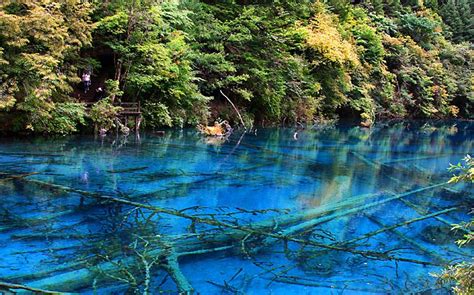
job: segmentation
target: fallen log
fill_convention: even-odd
[[[206,174],[192,175],[190,176],[203,176],[199,179],[186,182],[177,183],[155,191],[151,192],[147,192],[133,196],[137,198],[148,197],[152,197],[157,198],[155,197],[164,198],[159,194],[167,194],[167,191],[174,189],[179,189],[184,186],[189,189],[190,186],[194,186],[198,184],[203,184],[207,182],[214,181],[228,177],[234,176],[239,173],[250,171],[269,166],[274,165],[274,163],[264,163],[245,168],[238,169],[232,170],[228,172],[219,172]],[[179,176],[189,176],[184,174],[183,174]]]
[[[401,202],[413,209],[418,213],[421,214],[428,214],[428,210],[426,210],[423,208],[409,201],[404,199],[400,199]],[[453,223],[448,221],[445,219],[441,217],[437,216],[433,217],[440,222],[450,226],[452,227],[453,225]],[[458,229],[466,233],[470,233],[468,232],[470,231],[462,227]]]
[[[390,164],[404,162],[415,161],[431,159],[437,159],[441,156],[437,155],[433,155],[431,156],[422,156],[406,158],[393,159],[386,161],[381,162],[384,164]]]
[[[47,290],[43,289],[35,288],[29,286],[18,284],[13,284],[4,282],[0,282],[0,292],[1,290],[1,289],[18,290],[23,290],[30,291],[35,293],[46,294],[55,294],[53,295],[65,294],[65,293]]]
[[[193,294],[194,289],[182,272],[179,266],[178,259],[178,255],[171,250],[166,259],[166,264],[164,264],[164,268],[173,280],[175,283],[180,294]]]
[[[352,151],[349,153],[353,155],[357,158],[369,166],[375,169],[380,169],[381,164],[373,160],[368,159],[359,153],[354,151]]]
[[[303,222],[279,232],[283,236],[289,236],[303,231],[309,228],[313,228],[317,225],[327,222],[334,219],[359,212],[373,207],[378,206],[391,201],[400,199],[407,196],[420,192],[445,185],[445,183],[444,183],[422,188],[401,194],[396,195],[388,198],[360,206],[348,209],[349,210],[339,211],[334,214],[325,216],[320,218],[316,218]],[[275,239],[266,238],[263,243],[264,245],[268,245],[272,243]]]
[[[8,181],[12,180],[26,177],[39,174],[39,172],[30,172],[32,173],[27,173],[23,174],[13,175],[5,173],[0,173],[0,175],[6,176],[8,176],[4,178],[0,178],[0,182],[3,181]]]
[[[43,217],[31,218],[18,218],[11,221],[6,225],[0,227],[0,232],[16,229],[23,227],[27,227],[29,228],[51,222],[51,220],[57,219],[57,218],[72,214],[79,212],[78,210],[74,209],[66,209],[66,210],[59,212],[48,213],[48,215]],[[89,206],[80,207],[82,211],[83,210]]]
[[[282,240],[318,247],[325,249],[345,252],[364,256],[370,259],[385,260],[394,260],[429,265],[433,263],[394,256],[389,254],[372,251],[363,251],[337,246],[328,245],[311,241],[289,237],[281,234],[264,231],[272,231],[276,224],[282,225],[307,219],[318,214],[322,214],[321,210],[310,210],[304,214],[298,214],[281,217],[285,220],[276,221],[276,219],[267,220],[253,224],[249,226],[241,226],[204,218],[196,218],[171,209],[165,209],[106,196],[107,199],[132,206],[136,206],[160,213],[169,213],[198,222],[216,226],[227,229],[226,231],[220,232],[210,235],[191,235],[185,236],[183,240],[178,240],[171,243],[174,252],[178,258],[185,256],[201,254],[233,249],[239,249],[239,242],[248,235],[269,237],[273,239]],[[85,268],[60,274],[44,279],[30,282],[30,286],[45,287],[67,286],[68,290],[76,290],[87,286],[96,278],[97,274],[96,268],[88,269]],[[112,272],[116,271],[115,264],[108,262],[104,262],[97,266],[103,272]],[[150,256],[163,256],[163,262],[169,253],[168,249],[156,249],[150,252]],[[428,188],[420,189],[404,194],[416,193],[428,189],[444,185],[444,183]],[[130,258],[120,260],[122,263],[133,264],[134,260]],[[330,210],[337,210],[338,206],[333,206]]]
[[[16,255],[19,255],[35,253],[50,252],[52,253],[62,251],[74,249],[77,249],[81,246],[77,245],[72,245],[74,246],[53,247],[44,248],[38,249],[32,248],[34,249],[27,250],[15,251],[10,254]]]
[[[384,260],[391,260],[428,265],[439,265],[430,262],[413,259],[398,257],[385,253],[370,251],[361,251],[348,248],[327,245],[306,240],[287,237],[246,228],[236,230],[232,230],[214,235],[209,238],[201,238],[191,237],[189,241],[184,240],[172,245],[174,253],[176,253],[177,259],[186,255],[192,255],[217,251],[233,249],[238,249],[239,245],[238,241],[242,240],[250,231],[255,235],[259,234],[278,238],[292,242],[319,247],[327,249],[361,255],[369,259]],[[59,287],[64,288],[64,291],[74,291],[91,285],[92,280],[100,281],[104,279],[99,277],[98,268],[100,272],[113,273],[117,271],[116,264],[109,262],[104,262],[94,267],[71,271],[28,283],[31,286],[45,288]],[[149,255],[153,257],[162,257],[160,260],[166,261],[169,254],[169,249],[156,249],[149,252]],[[119,259],[123,265],[132,265],[138,263],[132,258]],[[220,248],[212,248],[213,245],[220,245]],[[180,273],[179,269],[174,275],[175,277]],[[173,264],[163,268],[173,267]]]
[[[396,235],[401,239],[412,245],[415,248],[419,250],[425,254],[425,255],[430,256],[443,265],[447,265],[449,263],[445,259],[436,253],[431,250],[430,250],[423,246],[419,243],[408,237],[395,229],[390,229],[390,231]],[[383,228],[387,228],[387,226],[373,216],[370,216],[366,215],[368,218],[379,226]]]
[[[77,193],[86,197],[92,198],[105,201],[109,201],[139,208],[147,209],[157,213],[161,213],[187,219],[197,223],[202,223],[214,226],[220,226],[226,228],[235,228],[235,226],[225,223],[219,222],[213,219],[198,217],[186,214],[179,210],[172,209],[168,209],[140,203],[124,199],[82,190],[46,182],[34,179],[29,179],[23,178],[22,181],[49,188],[61,191]],[[284,220],[280,220],[278,224],[286,224],[298,222],[307,218],[312,218],[347,207],[374,197],[382,196],[381,192],[373,194],[367,194],[347,199],[347,200],[337,203],[319,207],[308,211],[304,214],[291,214],[284,216]],[[445,185],[445,183],[439,184],[405,193],[404,195],[408,195]],[[273,219],[266,222],[261,226],[265,227],[274,226],[275,219],[274,221]]]
[[[309,211],[305,214],[292,214],[284,215],[282,220],[269,219],[269,220],[259,223],[257,229],[262,229],[266,230],[272,228],[277,224],[284,225],[288,223],[294,223],[309,217],[315,217],[339,210],[363,201],[371,199],[371,198],[381,196],[381,193],[369,194],[353,197],[339,203],[326,205]],[[46,270],[40,273],[20,276],[12,276],[8,278],[21,280],[30,279],[36,279],[47,276],[59,271],[63,271],[68,269],[68,265],[64,265],[56,268]],[[36,180],[24,179],[26,181],[39,185],[61,190],[72,191],[84,195],[93,197],[96,194],[84,191],[48,183]],[[208,249],[201,249],[183,253],[182,255],[195,255],[209,253],[211,252],[228,250],[234,247],[224,246]],[[85,261],[71,265],[70,268],[85,267]],[[42,237],[42,235],[35,235],[31,237]],[[67,238],[67,234],[59,237]],[[169,213],[178,212],[180,211],[172,211]],[[196,237],[201,237],[198,235],[193,235]],[[128,202],[126,204],[131,205]],[[175,238],[179,240],[179,237]]]
[[[387,231],[391,231],[404,226],[417,222],[431,218],[435,218],[441,215],[454,211],[458,209],[457,207],[449,208],[429,214],[412,219],[389,226],[384,227],[374,231],[364,234],[360,236],[347,241],[340,242],[336,242],[330,245],[339,246],[353,246],[356,242],[367,239]],[[314,258],[322,255],[328,252],[326,249],[325,251],[316,254],[309,257],[310,258]]]
[[[353,244],[361,240],[363,240],[374,236],[384,232],[389,231],[417,222],[427,219],[432,218],[436,218],[440,215],[446,214],[450,212],[454,211],[458,209],[457,207],[454,207],[450,208],[439,211],[402,222],[389,226],[387,226],[378,230],[367,233],[361,236],[342,243],[335,243],[341,245],[348,245]]]
[[[106,172],[114,174],[125,173],[135,172],[145,170],[149,168],[148,166],[145,166],[141,167],[134,167],[121,169],[113,170],[106,170]]]
[[[87,267],[88,259],[78,260],[79,261],[69,262],[65,263],[65,264],[54,267],[48,267],[48,268],[34,273],[24,274],[17,274],[5,276],[2,276],[3,279],[14,281],[31,281],[40,280],[53,275],[56,273],[63,271],[68,271],[70,272],[78,269],[82,269]]]
[[[433,263],[394,256],[386,253],[371,251],[364,251],[319,243],[313,241],[294,238],[280,233],[273,233],[274,228],[312,219],[318,216],[327,214],[348,206],[353,206],[355,202],[365,200],[367,196],[356,198],[352,198],[335,205],[310,210],[301,214],[293,214],[260,222],[250,225],[242,226],[207,218],[192,216],[177,210],[163,208],[90,192],[27,178],[21,180],[41,186],[59,190],[77,193],[88,197],[122,204],[134,207],[146,209],[156,213],[161,213],[183,218],[195,223],[201,223],[228,230],[208,236],[193,235],[184,237],[184,240],[174,241],[171,246],[177,258],[186,255],[195,255],[200,253],[232,249],[236,247],[242,239],[250,235],[256,237],[260,236],[276,240],[280,240],[318,247],[325,249],[350,253],[363,256],[371,259],[384,260],[394,260],[428,265]],[[81,269],[60,274],[44,279],[31,282],[31,286],[44,288],[48,286],[67,286],[68,290],[77,290],[86,286],[97,276],[97,268],[104,272],[112,272],[116,271],[115,263],[105,262],[92,269]],[[446,185],[442,183],[425,188],[422,188],[389,198],[393,199]],[[154,256],[163,256],[163,261],[166,261],[169,250],[155,249],[149,253]],[[134,264],[133,258],[128,258],[120,262]],[[172,261],[165,264],[166,267],[176,268]],[[175,278],[179,278],[179,273],[175,273]],[[301,228],[297,224],[295,228]],[[379,201],[374,203],[380,205]]]
[[[157,213],[162,213],[188,219],[194,222],[227,228],[240,229],[233,225],[206,218],[198,217],[186,214],[181,211],[172,209],[168,209],[140,203],[128,200],[81,190],[73,188],[45,182],[37,180],[27,179],[23,178],[22,180],[42,186],[44,186],[59,190],[77,193],[88,197],[120,203],[131,206],[150,210]],[[337,203],[333,205],[323,206],[315,209],[309,210],[303,214],[292,214],[285,216],[276,224],[285,225],[303,220],[313,219],[318,216],[330,213],[348,206],[354,205],[358,202],[364,201],[372,197],[381,196],[381,194],[368,194],[356,197]],[[329,221],[335,218],[379,205],[387,202],[405,197],[414,194],[446,185],[446,182],[437,184],[396,195],[386,199],[367,204],[361,207],[352,208],[347,212],[342,212],[334,217],[327,217]],[[325,220],[310,220],[291,229],[295,232],[302,228],[307,228],[314,224]],[[273,226],[275,220],[271,220],[271,224],[267,221],[264,227]]]
[[[393,163],[391,162],[380,162],[374,159],[370,159],[357,152],[353,151],[349,152],[358,159],[376,170],[382,170],[386,174],[390,172],[394,171],[408,175],[412,175],[413,173],[410,169],[397,166],[389,165]],[[418,176],[421,174],[427,174],[423,172],[418,172]]]
[[[84,234],[64,233],[34,233],[30,234],[14,234],[9,237],[15,240],[41,240],[45,239],[50,240],[68,240],[75,239],[75,240],[88,238],[99,237],[100,237],[100,234]]]
[[[0,155],[14,156],[33,157],[63,157],[66,155],[62,154],[55,154],[37,153],[18,152],[0,152]]]
[[[287,284],[299,285],[302,286],[309,287],[326,288],[332,290],[341,290],[341,292],[348,291],[352,291],[356,294],[361,292],[365,293],[386,294],[390,294],[389,290],[373,289],[361,287],[344,286],[340,286],[322,283],[317,282],[303,278],[294,278],[286,276],[283,276],[270,279],[273,282],[277,282]]]

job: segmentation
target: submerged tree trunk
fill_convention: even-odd
[[[121,204],[137,208],[141,208],[159,214],[164,214],[186,219],[195,224],[203,224],[214,227],[218,231],[210,233],[185,234],[172,239],[165,237],[163,242],[166,246],[160,246],[148,252],[148,256],[157,258],[161,267],[168,272],[181,292],[190,292],[194,290],[180,270],[178,261],[180,257],[232,250],[239,252],[247,245],[251,244],[255,253],[273,245],[277,241],[291,242],[323,249],[361,255],[369,259],[401,261],[426,265],[434,263],[396,256],[386,252],[366,251],[354,249],[343,245],[330,245],[293,237],[296,233],[312,228],[318,224],[324,223],[339,217],[351,214],[417,193],[442,187],[446,183],[441,183],[366,203],[369,199],[383,196],[383,194],[371,194],[350,198],[335,204],[324,206],[299,213],[283,215],[245,225],[233,224],[212,218],[190,215],[178,210],[163,208],[114,197],[31,179],[16,176],[10,178],[19,181],[24,181],[47,189],[77,193],[89,198]],[[27,285],[38,288],[55,289],[60,286],[65,291],[73,291],[89,286],[93,280],[100,281],[106,279],[102,274],[114,274],[119,270],[115,261],[106,261],[90,268],[85,267],[32,281]],[[139,262],[136,257],[120,258],[120,263],[134,269]]]

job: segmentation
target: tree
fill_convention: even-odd
[[[86,2],[75,0],[63,2],[45,0],[43,1],[3,1],[0,8],[0,112],[10,111],[18,114],[17,119],[19,128],[42,132],[55,132],[60,129],[65,133],[77,130],[74,122],[82,122],[83,113],[80,106],[70,103],[74,101],[69,95],[72,90],[71,85],[78,82],[76,63],[79,57],[79,49],[90,44],[91,40],[90,5]],[[70,122],[56,127],[52,122],[59,122],[64,119]]]
[[[474,5],[467,0],[448,0],[439,10],[440,14],[452,33],[452,37],[453,41],[458,42],[466,41],[473,42],[474,40]]]
[[[121,99],[142,102],[146,127],[193,125],[221,118],[240,122],[224,95],[235,104],[245,121],[265,124],[290,123],[311,123],[320,118],[349,116],[360,119],[367,127],[380,117],[421,117],[425,118],[470,117],[474,112],[474,93],[472,89],[472,43],[461,43],[472,40],[473,27],[472,8],[468,0],[451,0],[447,2],[408,0],[373,0],[364,2],[343,0],[263,1],[136,0],[80,1],[43,0],[39,1],[3,1],[0,8],[0,129],[63,133],[74,132],[83,121],[83,108],[71,97],[78,82],[78,70],[91,62],[105,65],[99,76],[112,78],[123,92]],[[111,94],[110,103],[119,98]]]
[[[170,117],[171,121],[165,120],[172,125],[179,126],[186,124],[195,124],[207,115],[206,104],[207,98],[200,94],[195,83],[195,75],[191,65],[190,57],[192,52],[187,43],[187,36],[183,31],[190,23],[187,10],[181,8],[177,1],[131,0],[129,1],[115,1],[105,4],[108,15],[99,20],[95,37],[108,47],[114,53],[115,69],[115,78],[128,97],[146,102],[145,115],[145,126],[155,126],[157,122],[151,122],[152,118],[163,123],[165,117]],[[160,118],[155,117],[157,113],[162,114]],[[155,107],[160,108],[158,113]]]

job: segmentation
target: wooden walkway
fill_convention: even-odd
[[[117,102],[119,103],[115,103],[112,105],[122,107],[122,111],[119,112],[120,116],[141,116],[141,107],[140,102]],[[84,102],[84,103],[86,107],[86,111],[89,111],[96,102]]]
[[[124,125],[127,126],[129,121],[130,116],[134,121],[135,130],[138,131],[141,123],[142,118],[141,111],[141,107],[140,102],[117,102],[112,105],[121,107],[122,109],[119,113],[118,117],[122,120]],[[96,102],[84,102],[84,103],[86,107],[86,112],[90,111],[92,107]]]

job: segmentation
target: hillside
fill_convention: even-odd
[[[145,127],[151,128],[183,126],[211,122],[219,117],[238,124],[237,116],[221,93],[227,95],[237,106],[247,124],[310,124],[321,119],[352,118],[367,126],[382,118],[472,118],[474,110],[473,77],[472,73],[474,29],[473,5],[467,0],[429,1],[372,0],[351,2],[340,0],[316,1],[198,1],[194,0],[172,1],[145,0],[107,1],[6,1],[0,4],[0,128],[3,132],[69,133],[78,131],[88,120],[81,102],[81,74],[88,71],[92,77],[92,92],[98,87],[107,88],[105,99],[95,115],[111,121],[116,113],[112,106],[113,101],[141,101]],[[91,99],[90,93],[82,98]]]

